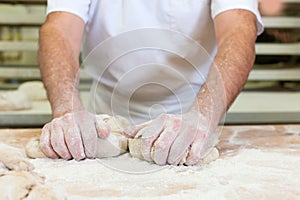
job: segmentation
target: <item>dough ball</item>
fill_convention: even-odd
[[[40,145],[39,138],[33,138],[26,144],[25,148],[25,152],[27,157],[32,158],[44,158],[46,157],[44,153],[40,150]]]
[[[31,103],[27,96],[24,92],[20,91],[16,90],[18,91],[10,91],[0,92],[0,111],[6,111],[23,110],[30,109],[31,107]]]
[[[129,139],[128,141],[129,151],[132,157],[138,158],[144,160],[144,158],[142,154],[141,144],[142,140],[139,138],[135,138],[133,139]]]
[[[18,90],[21,91],[27,95],[28,99],[29,99],[33,101],[40,101],[47,100],[47,96],[46,91],[42,82],[40,81],[29,81],[24,83],[19,86]]]
[[[108,138],[104,139],[98,138],[97,145],[98,145],[97,150],[97,158],[111,157],[118,156],[127,152],[128,150],[128,140],[123,134],[124,129],[128,127],[130,125],[127,119],[124,118],[120,116],[111,116],[104,114],[102,115],[98,115],[98,117],[102,119],[102,120],[110,126],[111,132]]]
[[[127,142],[127,138],[124,136],[118,133],[112,133],[107,137],[109,138],[104,139],[98,138],[97,143],[97,150],[96,157],[98,158],[102,158],[113,157],[118,156],[127,152],[128,148]]]
[[[123,117],[118,115],[112,116],[105,115],[101,118],[104,118],[103,122],[104,121],[110,126],[111,130],[111,132],[123,134],[123,131],[128,127],[131,125],[127,119]]]
[[[0,186],[1,184],[0,191],[0,199],[22,199],[28,195],[30,191],[39,181],[39,179],[38,179],[30,173],[25,171],[10,171],[0,174]]]
[[[34,167],[28,160],[20,149],[4,144],[0,144],[0,161],[6,168],[10,170],[23,171],[30,171],[34,169]]]

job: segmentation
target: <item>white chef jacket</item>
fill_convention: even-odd
[[[217,49],[213,20],[219,13],[232,9],[243,9],[253,12],[257,18],[257,35],[263,31],[262,21],[258,9],[258,0],[48,0],[47,13],[62,11],[73,13],[83,19],[86,25],[82,48],[83,64],[88,74],[92,76],[94,80],[91,90],[89,110],[94,113],[118,114],[130,119],[132,123],[140,123],[156,117],[162,113],[173,113],[180,114],[186,112],[194,101],[206,78]]]

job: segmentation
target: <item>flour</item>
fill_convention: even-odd
[[[130,126],[129,122],[124,118],[120,116],[110,116],[105,114],[103,115],[98,115],[96,116],[105,122],[109,125],[111,131],[108,137],[104,139],[100,138],[97,138],[97,147],[96,158],[106,158],[115,157],[123,154],[129,151],[132,156],[138,158],[142,160],[148,160],[143,157],[142,152],[142,139],[138,136],[133,139],[129,139],[123,134],[125,129]],[[40,148],[40,138],[34,137],[26,144],[25,150],[27,157],[32,158],[44,158],[46,157]],[[207,155],[198,162],[198,164],[203,164],[211,162],[215,160],[219,157],[219,153],[217,149],[213,148]],[[181,163],[185,163],[186,157],[185,156]],[[186,155],[187,156],[189,152],[187,150]]]
[[[275,151],[269,150],[244,149],[235,156],[231,157],[221,158],[207,165],[187,167],[185,166],[168,166],[162,167],[131,157],[127,154],[121,156],[117,158],[97,159],[93,160],[75,161],[53,160],[44,158],[31,160],[35,167],[35,172],[42,174],[46,177],[46,185],[55,187],[60,186],[70,199],[158,199],[193,199],[197,198],[206,199],[300,199],[300,160],[299,151],[295,151],[291,150],[282,152],[279,149]]]

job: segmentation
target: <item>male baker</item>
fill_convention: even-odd
[[[263,31],[257,0],[137,0],[48,0],[47,18],[40,30],[40,41],[39,58],[42,77],[52,109],[53,120],[44,126],[41,137],[41,149],[50,158],[74,159],[95,158],[97,137],[107,137],[110,131],[107,125],[95,116],[100,113],[121,115],[137,125],[125,132],[130,138],[138,134],[142,139],[142,152],[145,159],[161,165],[169,164],[176,165],[183,162],[187,165],[196,164],[216,143],[218,136],[214,131],[223,115],[243,88],[256,56],[254,46],[257,35]],[[79,57],[81,51],[83,56],[83,64],[87,72],[93,79],[89,109],[84,108],[79,96]],[[147,124],[140,124],[152,119]]]

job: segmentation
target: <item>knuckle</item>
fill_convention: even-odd
[[[47,125],[46,123],[42,129],[42,132],[48,131],[50,127],[50,123],[47,123]]]
[[[185,137],[190,138],[194,138],[197,133],[195,128],[192,126],[188,126],[185,130],[184,128],[184,133]]]
[[[149,132],[145,132],[141,131],[138,133],[138,137],[140,137],[144,146],[151,146],[153,143],[155,139],[155,135],[154,137],[153,134],[149,134]]]
[[[67,123],[69,123],[73,122],[73,115],[69,114],[68,114],[64,116],[63,121]]]
[[[167,145],[163,142],[158,142],[154,144],[152,148],[155,149],[155,152],[163,152],[167,150]]]
[[[47,132],[46,132],[46,133],[41,135],[40,141],[39,144],[40,148],[44,150],[48,147],[48,143],[47,138],[48,136],[44,135],[49,133]]]
[[[82,111],[78,113],[78,115],[81,119],[81,117],[85,118],[92,117],[92,114],[88,112],[84,111]]]
[[[177,118],[176,117],[173,121],[172,126],[173,131],[177,132],[180,131],[181,127],[181,123],[182,123],[181,119]]]
[[[62,119],[54,119],[51,123],[50,125],[51,129],[55,127],[60,127],[62,122]]]
[[[207,134],[204,134],[206,133],[200,130],[197,130],[197,139],[203,142],[207,137]]]
[[[63,121],[64,116],[56,118],[55,118],[48,124],[53,124],[61,121],[62,119]]]

